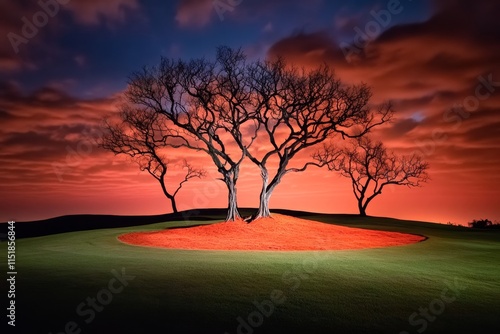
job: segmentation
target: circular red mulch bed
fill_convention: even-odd
[[[153,247],[194,250],[274,250],[284,251],[301,250],[340,250],[374,248],[406,245],[426,240],[423,236],[394,232],[379,231],[339,226],[277,214],[273,214],[271,218],[258,219],[249,224],[243,221],[227,222],[184,228],[175,228],[152,232],[136,232],[124,234],[117,238],[121,241],[128,244]]]

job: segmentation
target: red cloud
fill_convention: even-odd
[[[206,25],[210,22],[213,12],[213,0],[181,0],[177,8],[177,12],[175,18],[179,25],[185,27],[202,27]]]
[[[72,0],[67,4],[68,9],[72,12],[78,22],[87,25],[93,25],[98,24],[102,21],[115,22],[123,23],[128,14],[132,11],[138,10],[140,6],[138,0],[109,0],[105,1],[97,0]]]
[[[394,100],[397,119],[391,127],[374,131],[373,136],[402,153],[421,152],[431,164],[431,183],[407,196],[414,201],[412,206],[428,209],[438,215],[442,221],[448,217],[468,214],[474,219],[473,213],[479,215],[497,214],[492,198],[500,197],[500,180],[496,177],[500,158],[500,120],[498,113],[500,106],[500,48],[496,42],[500,37],[496,14],[500,9],[500,4],[487,1],[474,2],[470,1],[459,2],[443,0],[437,2],[435,15],[425,22],[393,27],[364,45],[355,61],[349,63],[334,37],[334,32],[324,31],[287,37],[275,43],[269,50],[268,57],[282,56],[299,65],[310,67],[325,62],[335,68],[337,74],[345,81],[351,83],[365,82],[373,87],[374,101]],[[393,209],[400,198],[387,193],[384,198],[374,205],[372,212],[383,212],[384,206]],[[417,210],[401,203],[407,212],[404,216],[415,215]],[[450,201],[432,203],[440,196],[450,196]]]

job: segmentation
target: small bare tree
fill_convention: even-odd
[[[177,142],[178,134],[168,127],[168,123],[158,114],[151,113],[146,110],[139,111],[132,109],[123,104],[119,122],[106,121],[105,124],[106,133],[101,139],[100,146],[116,154],[121,154],[128,155],[138,164],[141,171],[146,171],[158,181],[164,194],[170,201],[173,213],[178,213],[176,200],[176,196],[182,187],[189,179],[205,177],[205,171],[194,167],[184,158],[182,168],[186,170],[183,177],[174,190],[168,190],[167,181],[167,173],[169,169],[169,160],[167,157],[166,150],[181,146]]]
[[[403,156],[398,156],[392,152],[388,152],[381,142],[374,142],[365,136],[354,140],[353,144],[342,149],[337,149],[332,146],[326,146],[315,154],[315,160],[327,165],[330,170],[340,172],[341,175],[350,179],[352,184],[352,189],[358,203],[359,212],[361,216],[366,216],[366,210],[368,206],[375,197],[381,194],[385,186],[390,185],[401,185],[411,187],[417,187],[428,181],[429,177],[427,173],[429,166],[419,155]]]

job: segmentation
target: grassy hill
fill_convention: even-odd
[[[122,233],[153,230],[217,222],[225,215],[222,210],[202,210],[185,220],[180,216],[119,217],[115,216],[72,216],[41,222],[36,232],[29,232],[28,223],[17,223],[16,230],[30,237],[17,240],[16,333],[57,333],[81,330],[81,333],[316,333],[448,333],[463,332],[498,333],[500,329],[497,314],[500,307],[500,231],[484,231],[452,226],[376,217],[360,217],[352,215],[331,215],[275,210],[279,212],[330,224],[425,235],[429,238],[424,242],[400,247],[347,251],[302,251],[290,252],[200,251],[170,250],[131,246],[120,243],[116,238]],[[1,254],[6,254],[6,241],[0,244]],[[0,265],[6,269],[6,256],[1,256]],[[56,234],[33,237],[48,232]]]

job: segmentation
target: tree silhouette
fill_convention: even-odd
[[[155,119],[155,126],[169,135],[164,140],[158,139],[158,145],[177,147],[181,146],[203,152],[210,157],[228,190],[228,210],[226,221],[240,218],[237,203],[237,184],[241,164],[246,156],[259,168],[263,179],[258,212],[252,218],[269,217],[269,200],[274,190],[287,173],[304,171],[310,166],[323,166],[326,162],[311,160],[297,166],[291,166],[291,162],[308,148],[320,144],[338,133],[345,137],[361,137],[373,128],[388,121],[392,115],[391,103],[386,103],[376,107],[369,104],[371,89],[365,85],[345,85],[336,77],[328,66],[324,65],[310,71],[293,67],[282,59],[248,62],[243,51],[219,46],[214,60],[198,59],[187,61],[162,58],[158,66],[146,67],[130,76],[125,98],[124,108],[147,124],[147,119]],[[259,139],[259,147],[253,144]],[[145,159],[155,155],[146,154]],[[135,155],[145,154],[142,150]]]
[[[129,86],[125,94],[128,106],[134,106],[133,110],[161,115],[165,122],[169,122],[176,134],[176,139],[179,145],[206,153],[211,159],[221,176],[220,180],[224,181],[228,190],[228,212],[225,220],[234,220],[240,218],[237,205],[237,182],[239,175],[240,166],[244,158],[245,154],[234,141],[233,137],[241,137],[241,122],[245,122],[244,115],[238,116],[233,110],[229,110],[227,105],[228,93],[245,94],[243,85],[238,92],[229,91],[238,85],[234,80],[244,80],[245,58],[241,51],[235,51],[225,48],[219,48],[215,60],[196,59],[189,61],[173,60],[162,58],[159,66],[142,68],[144,70],[134,73],[129,80]],[[245,145],[250,146],[253,138]],[[233,81],[228,85],[229,80]]]
[[[177,213],[178,211],[175,197],[184,184],[189,180],[193,178],[200,178],[205,176],[205,170],[196,168],[190,164],[184,158],[182,167],[186,170],[182,180],[177,185],[176,189],[169,192],[167,184],[167,173],[170,165],[166,150],[170,146],[171,148],[182,146],[175,143],[175,139],[178,138],[178,134],[171,130],[167,125],[169,123],[161,119],[161,115],[142,110],[139,112],[123,104],[119,122],[113,122],[110,120],[106,120],[105,125],[106,132],[101,139],[100,146],[117,154],[122,154],[130,156],[139,166],[141,171],[146,171],[158,181],[164,194],[170,201],[173,213]]]
[[[429,166],[419,155],[403,156],[398,156],[391,152],[388,152],[381,142],[373,142],[368,136],[355,139],[353,144],[342,149],[337,149],[332,146],[326,146],[315,154],[314,158],[319,162],[326,164],[331,171],[339,171],[341,175],[350,179],[352,184],[352,189],[358,203],[359,212],[361,216],[366,216],[366,211],[367,207],[374,198],[381,194],[385,186],[390,185],[402,185],[410,187],[417,187],[429,179],[427,172]]]
[[[339,133],[344,137],[361,137],[372,128],[388,121],[392,115],[391,103],[386,103],[374,109],[369,104],[371,93],[370,88],[365,85],[345,85],[334,74],[328,66],[324,65],[310,71],[300,70],[288,64],[281,58],[273,61],[257,62],[249,67],[250,88],[253,93],[251,118],[257,121],[258,135],[264,137],[265,147],[259,146],[255,153],[244,146],[247,157],[260,169],[262,181],[258,213],[252,218],[266,217],[270,215],[269,200],[274,190],[286,174],[293,172],[303,172],[310,166],[321,166],[326,162],[320,161],[309,161],[297,167],[289,167],[290,163],[297,155],[310,147],[321,143]],[[274,173],[270,175],[269,164],[273,159],[277,161]]]
[[[500,228],[500,223],[493,223],[491,220],[487,219],[479,219],[477,220],[475,219],[468,223],[468,226],[472,228],[483,228],[481,229],[492,228],[496,229]]]

